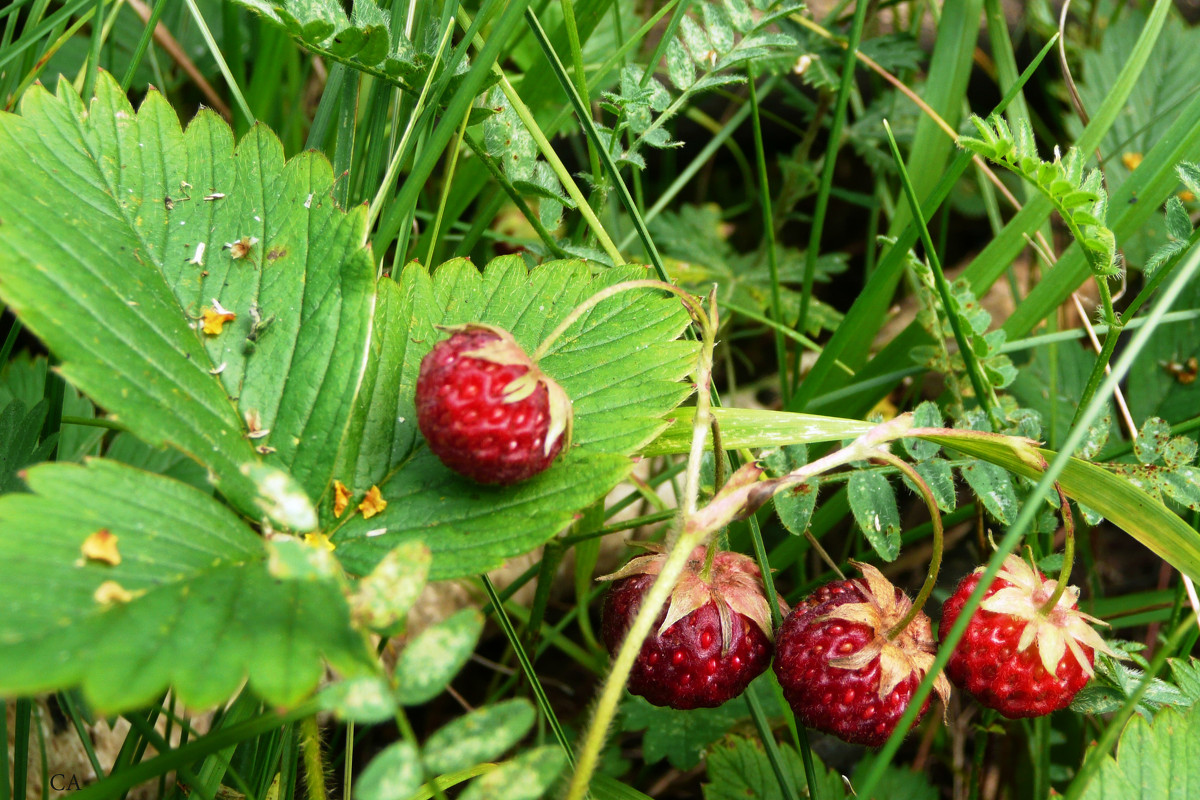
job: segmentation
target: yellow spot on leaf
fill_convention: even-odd
[[[362,512],[364,519],[369,519],[377,514],[382,512],[387,506],[387,501],[382,498],[379,488],[373,485],[357,508]]]
[[[334,502],[334,508],[335,516],[340,518],[348,505],[351,497],[351,491],[339,480],[335,480],[334,489],[335,489]]]
[[[98,587],[93,596],[96,602],[101,604],[120,603],[126,603],[132,600],[134,595],[115,581],[108,580],[104,582]]]
[[[304,540],[305,544],[316,549],[330,551],[335,550],[335,545],[324,533],[309,533],[304,535]]]
[[[1136,169],[1141,163],[1144,157],[1142,153],[1136,152],[1126,152],[1121,156],[1121,160],[1125,167],[1130,170]]]
[[[223,325],[236,319],[236,314],[226,309],[214,297],[213,305],[204,307],[202,311],[202,321],[203,332],[208,335],[219,335],[223,329]]]
[[[81,549],[83,556],[90,560],[103,562],[115,566],[120,564],[121,558],[117,547],[118,537],[105,528],[101,528],[87,537],[82,544]]]

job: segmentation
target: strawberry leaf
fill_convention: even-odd
[[[1165,708],[1151,720],[1139,715],[1132,718],[1122,734],[1115,755],[1106,756],[1099,770],[1081,796],[1083,800],[1184,800],[1193,794],[1194,787],[1200,783],[1200,705],[1194,704],[1185,709]]]
[[[338,545],[337,555],[351,572],[363,574],[396,545],[413,538],[423,538],[434,554],[431,579],[457,577],[490,569],[543,543],[626,475],[632,463],[626,458],[666,429],[663,416],[683,400],[690,389],[679,381],[694,365],[696,343],[675,341],[689,322],[679,302],[660,291],[640,289],[619,293],[598,304],[551,346],[539,364],[570,396],[575,414],[573,446],[545,472],[513,487],[483,487],[450,471],[421,443],[413,397],[421,360],[443,334],[435,326],[482,322],[508,329],[527,352],[532,352],[575,306],[602,288],[645,276],[644,268],[628,267],[607,270],[592,278],[586,262],[554,261],[529,271],[519,257],[503,257],[490,262],[482,272],[463,258],[444,264],[432,274],[416,263],[406,266],[397,283],[381,282],[370,359],[336,476],[359,496],[376,484],[388,506],[368,519],[352,514],[337,521],[326,503],[323,510]]]
[[[63,81],[56,98],[38,87],[24,95],[20,116],[0,115],[0,296],[61,360],[61,373],[148,444],[172,444],[205,466],[218,489],[243,513],[295,528],[311,528],[316,521],[305,495],[316,498],[327,486],[365,360],[375,275],[364,241],[365,210],[342,214],[330,199],[333,171],[324,157],[310,151],[284,163],[281,142],[259,125],[235,149],[231,128],[212,112],[202,110],[184,132],[166,99],[152,91],[136,114],[114,79],[102,72],[90,107]]]
[[[0,621],[0,694],[14,695],[79,686],[98,711],[121,711],[155,700],[170,684],[184,704],[202,708],[227,699],[248,675],[251,688],[268,703],[286,706],[296,703],[315,688],[323,673],[322,656],[346,676],[370,674],[377,667],[363,637],[352,628],[340,582],[329,579],[292,580],[272,573],[267,546],[237,515],[197,489],[108,460],[91,460],[86,467],[50,463],[27,470],[30,494],[9,494],[0,499],[0,559],[7,567],[0,585],[0,604],[7,610]],[[85,557],[82,547],[102,530],[116,539],[112,553],[104,557]]]

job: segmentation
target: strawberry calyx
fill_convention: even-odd
[[[1043,666],[1048,674],[1054,675],[1066,651],[1070,650],[1089,679],[1095,672],[1081,645],[1117,658],[1122,657],[1110,648],[1091,625],[1106,623],[1077,609],[1079,591],[1077,587],[1069,586],[1058,592],[1057,602],[1047,610],[1048,600],[1058,591],[1058,581],[1046,578],[1019,556],[1009,555],[995,578],[1000,588],[981,602],[980,609],[1006,615],[1025,622],[1017,647],[1018,652],[1023,652],[1035,643]]]
[[[539,368],[538,364],[525,351],[509,331],[497,326],[477,322],[445,326],[438,325],[438,329],[453,334],[458,332],[475,333],[488,333],[496,337],[480,346],[462,353],[463,356],[500,365],[525,367],[527,371],[507,384],[502,391],[502,403],[518,403],[533,394],[539,385],[544,386],[547,392],[549,416],[548,428],[543,444],[543,455],[549,456],[559,439],[563,437],[563,449],[569,448],[573,425],[573,412],[569,396],[559,384]]]
[[[710,602],[715,606],[719,616],[722,639],[722,654],[727,653],[733,638],[733,614],[740,614],[754,623],[770,641],[775,640],[769,605],[764,595],[761,572],[755,560],[742,554],[720,551],[712,555],[711,566],[706,571],[707,547],[700,545],[693,550],[683,571],[671,593],[665,616],[656,634],[660,636],[677,622]],[[614,581],[637,575],[658,575],[666,558],[664,547],[656,544],[641,544],[651,552],[633,559],[618,571],[597,578],[602,581]],[[786,604],[779,598],[780,610],[787,613]]]
[[[832,651],[829,656],[829,665],[839,668],[856,671],[865,668],[877,658],[880,666],[878,696],[884,699],[902,682],[915,675],[919,681],[927,674],[933,663],[936,651],[930,618],[919,611],[906,626],[890,636],[890,632],[907,616],[912,608],[912,601],[885,578],[877,568],[866,563],[851,562],[864,576],[865,582],[855,581],[866,601],[861,603],[845,603],[835,607],[816,621],[838,620],[864,625],[873,632],[873,639],[854,653],[842,656]],[[933,687],[945,706],[950,694],[950,683],[944,674],[939,673]]]

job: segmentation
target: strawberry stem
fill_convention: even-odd
[[[691,295],[678,287],[662,281],[646,279],[623,282],[606,288],[594,294],[571,311],[562,321],[540,344],[531,356],[531,360],[536,363],[547,353],[551,345],[556,341],[585,314],[601,302],[621,292],[643,288],[656,288],[679,296],[703,331],[708,332],[713,327],[701,304]],[[715,339],[715,329],[709,335]]]
[[[890,452],[880,450],[875,457],[897,468],[917,486],[930,512],[933,531],[930,565],[926,580],[905,616],[885,634],[887,640],[892,641],[902,633],[913,621],[921,611],[935,587],[942,559],[944,532],[940,510],[929,486],[915,469],[905,461]]]
[[[1063,555],[1063,563],[1059,573],[1055,588],[1048,600],[1039,608],[1039,613],[1043,615],[1049,615],[1067,588],[1073,564],[1075,545],[1075,528],[1068,498],[1060,485],[1056,481],[1054,485],[1060,497],[1060,506],[1065,532],[1065,539]]]

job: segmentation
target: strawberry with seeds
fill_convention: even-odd
[[[935,648],[930,619],[918,610],[913,615],[913,603],[872,565],[855,564],[866,580],[838,580],[820,588],[794,609],[779,631],[774,668],[785,695],[799,722],[852,743],[877,747],[884,744],[909,706],[914,692],[934,661]],[[938,675],[933,688],[945,703],[951,688],[944,675]],[[928,710],[927,698],[917,720]]]
[[[431,450],[449,468],[480,483],[508,486],[545,471],[569,442],[572,423],[572,407],[566,392],[542,371],[507,330],[491,325],[473,323],[445,328],[452,336],[434,346],[422,361],[416,389],[417,423]]]
[[[696,547],[672,593],[669,604],[662,609],[652,633],[643,643],[629,677],[628,690],[655,705],[684,709],[716,707],[741,694],[752,680],[767,669],[773,648],[770,612],[757,562],[746,556],[729,552],[716,552],[708,566],[705,546]],[[660,552],[636,558],[618,572],[599,578],[613,581],[603,608],[602,634],[606,647],[615,655],[666,557]]]
[[[1066,707],[1092,676],[1095,650],[1117,657],[1090,624],[1101,622],[1077,609],[1078,590],[1073,587],[1059,593],[1052,606],[1047,609],[1058,585],[1017,556],[1009,555],[970,621],[947,665],[947,674],[954,683],[971,694],[979,702],[1012,719],[1041,716]],[[944,639],[960,614],[963,606],[981,578],[982,567],[963,579],[944,607],[938,636]]]

